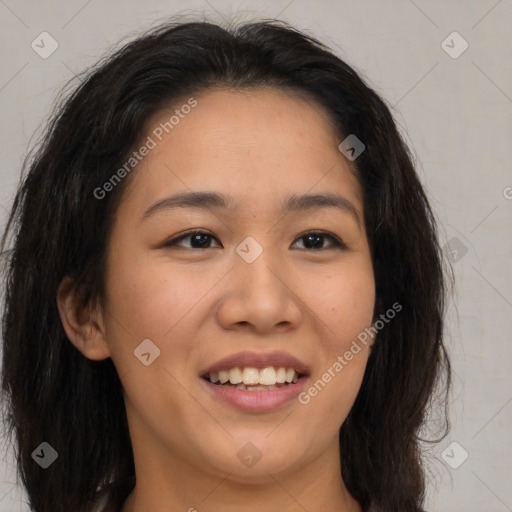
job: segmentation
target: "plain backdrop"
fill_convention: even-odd
[[[429,451],[430,477],[427,510],[441,512],[512,511],[512,360],[512,263],[512,176],[510,158],[512,129],[512,0],[337,0],[209,1],[117,0],[28,1],[0,0],[0,40],[1,44],[0,95],[1,108],[0,223],[3,227],[20,175],[22,160],[36,132],[50,113],[58,91],[81,70],[97,61],[115,43],[128,40],[160,19],[176,14],[196,14],[221,23],[226,19],[245,21],[255,18],[277,18],[287,21],[327,43],[338,55],[353,65],[388,102],[418,162],[418,169],[441,227],[445,254],[452,261],[457,283],[451,302],[446,333],[455,372],[451,411],[452,430],[447,438]],[[0,511],[28,511],[23,490],[16,483],[12,453],[5,453],[0,464]],[[59,44],[55,52],[44,59],[31,47],[33,41],[39,41],[45,31]]]

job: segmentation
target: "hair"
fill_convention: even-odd
[[[443,341],[443,323],[448,280],[434,217],[410,153],[384,100],[345,62],[318,40],[278,20],[264,20],[227,28],[203,21],[178,22],[170,19],[118,48],[81,75],[81,83],[61,100],[35,150],[25,161],[22,176],[0,245],[6,260],[3,323],[3,362],[4,420],[10,440],[15,435],[16,464],[32,508],[37,512],[90,511],[94,502],[108,489],[112,508],[117,511],[135,484],[135,469],[121,382],[111,359],[92,361],[83,356],[65,335],[56,304],[57,287],[65,276],[73,277],[83,305],[104,304],[106,252],[115,214],[132,176],[127,177],[100,201],[93,194],[127,159],[143,136],[151,117],[180,99],[218,87],[233,89],[268,88],[304,93],[325,109],[342,138],[354,133],[366,148],[353,164],[364,193],[364,219],[374,269],[376,289],[375,319],[397,301],[403,310],[380,331],[369,356],[360,391],[339,432],[342,477],[348,489],[366,511],[371,506],[380,511],[421,511],[426,491],[426,476],[420,435],[434,401],[444,404],[445,435],[449,427],[446,407],[451,373],[449,359]],[[58,460],[45,470],[33,461],[32,452],[45,440],[58,452]]]

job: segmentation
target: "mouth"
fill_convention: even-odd
[[[252,352],[244,352],[223,359],[200,373],[201,380],[205,385],[205,390],[216,399],[247,412],[263,412],[282,406],[295,398],[305,386],[310,374],[309,368],[299,360],[288,354],[284,353],[260,354]]]
[[[247,391],[266,391],[278,389],[297,383],[299,379],[306,375],[299,372],[293,368],[284,366],[278,367],[269,366],[262,369],[248,366],[246,367],[235,367],[215,372],[210,372],[202,377],[214,385],[229,387]]]

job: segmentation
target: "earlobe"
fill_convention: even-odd
[[[57,305],[62,325],[67,336],[71,343],[87,358],[93,360],[102,360],[110,357],[110,351],[104,335],[104,326],[101,311],[91,305],[83,306],[80,301],[77,288],[74,281],[71,277],[67,276],[61,282],[57,291]]]

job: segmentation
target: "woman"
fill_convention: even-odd
[[[266,20],[227,30],[210,23],[166,23],[123,47],[91,70],[54,116],[15,199],[1,248],[13,239],[7,272],[3,332],[3,382],[9,432],[16,435],[19,470],[33,509],[38,512],[110,510],[123,512],[197,510],[252,510],[420,511],[424,502],[425,480],[419,437],[437,383],[449,389],[450,369],[442,338],[446,280],[433,215],[407,149],[383,100],[346,64],[316,40],[280,22]]]

